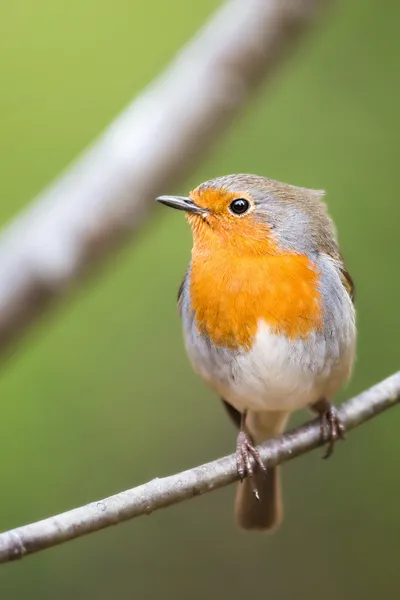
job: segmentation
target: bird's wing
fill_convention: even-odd
[[[355,286],[352,278],[345,265],[344,259],[339,250],[337,245],[333,251],[325,253],[333,260],[336,265],[339,272],[340,279],[343,285],[347,291],[353,303],[354,303],[355,299]]]
[[[355,286],[352,278],[346,268],[344,264],[343,259],[341,259],[340,277],[342,282],[344,286],[348,292],[352,301],[353,301],[354,304],[355,298]]]
[[[184,276],[179,288],[177,298],[177,305],[179,314],[182,318],[182,297],[184,286],[188,276],[189,269],[187,269]]]
[[[229,416],[234,423],[237,427],[238,428],[240,428],[241,424],[241,413],[238,411],[231,405],[222,398],[221,399],[223,404]]]

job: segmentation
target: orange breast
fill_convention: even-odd
[[[195,246],[193,250],[190,289],[192,307],[195,312],[197,324],[201,332],[207,334],[215,345],[221,345],[231,349],[244,348],[250,349],[258,329],[260,320],[264,320],[276,334],[284,334],[293,340],[306,337],[311,331],[320,330],[322,326],[322,311],[320,294],[318,288],[318,273],[316,268],[306,256],[289,253],[242,255],[230,252],[205,252]]]

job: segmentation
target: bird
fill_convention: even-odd
[[[356,351],[356,323],[354,303],[354,284],[339,249],[337,233],[324,201],[325,192],[287,184],[253,174],[234,174],[215,178],[201,184],[186,197],[165,195],[155,198],[159,203],[185,212],[192,231],[193,243],[191,259],[178,293],[178,308],[182,319],[184,340],[188,356],[194,370],[219,397],[237,427],[236,462],[239,478],[234,511],[238,526],[243,530],[276,531],[283,517],[279,467],[265,468],[257,448],[259,444],[282,433],[291,414],[306,407],[319,416],[322,440],[327,443],[326,459],[332,454],[336,441],[345,437],[345,429],[331,398],[350,379]]]

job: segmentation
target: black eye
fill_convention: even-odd
[[[248,211],[250,207],[250,203],[247,199],[243,198],[240,198],[233,200],[229,206],[230,210],[233,214],[240,215],[244,214]]]

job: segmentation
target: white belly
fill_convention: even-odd
[[[349,376],[354,358],[355,346],[355,328],[353,319],[346,319],[337,334],[326,340],[323,333],[311,334],[304,340],[289,341],[285,336],[272,333],[266,322],[260,322],[259,329],[254,343],[250,351],[234,351],[216,347],[197,332],[194,323],[185,333],[187,351],[195,371],[221,396],[239,410],[268,411],[293,411],[313,403],[323,397],[331,397]]]

